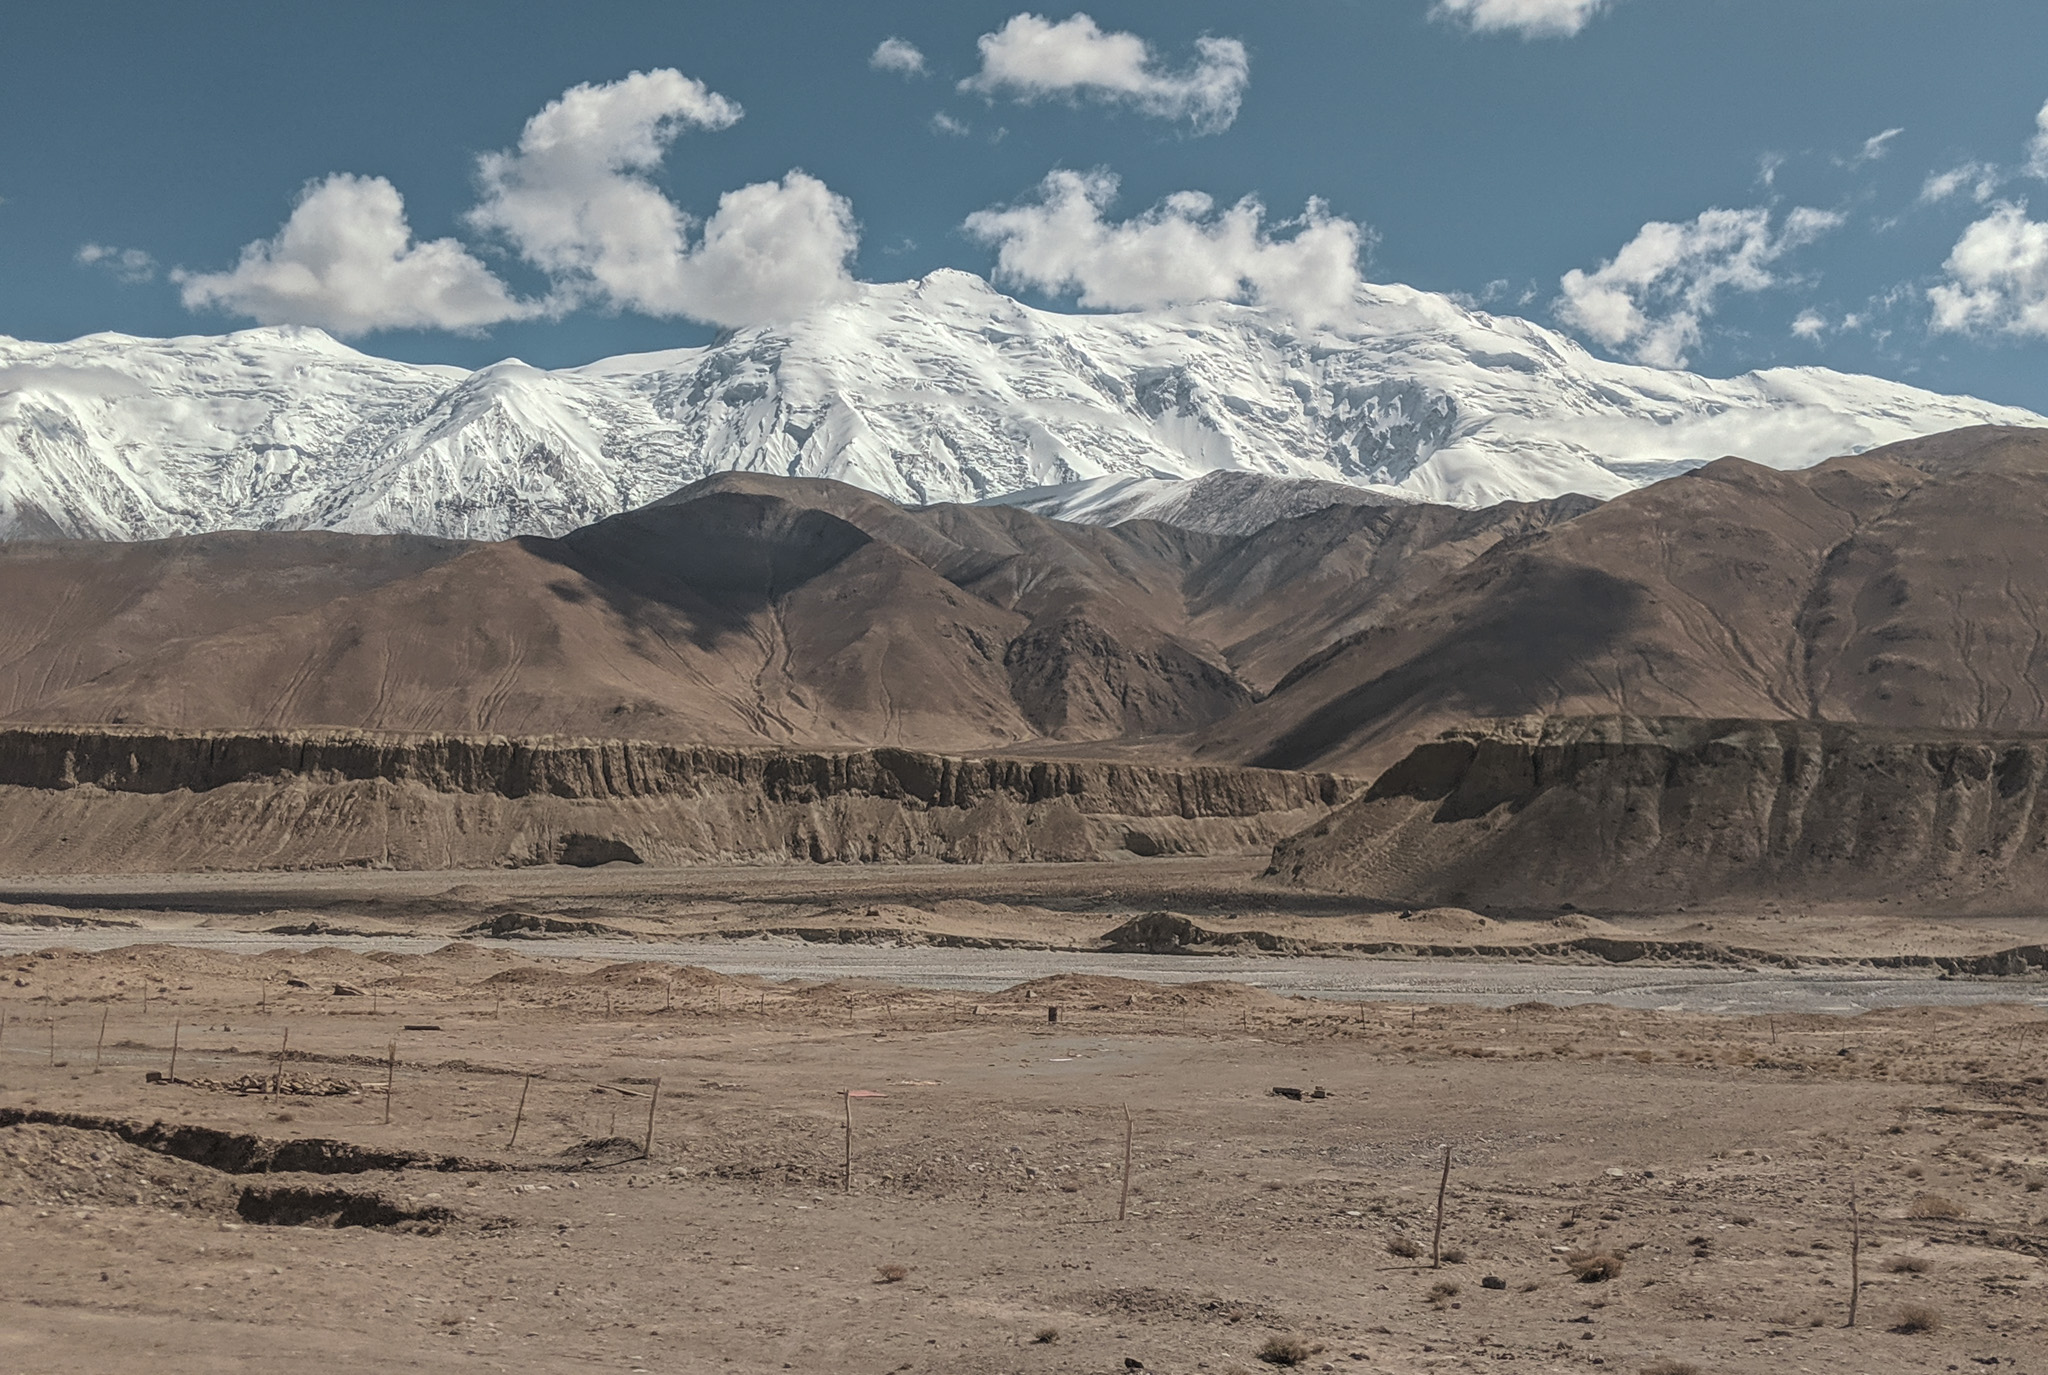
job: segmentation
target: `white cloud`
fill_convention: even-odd
[[[1217,133],[1235,120],[1248,79],[1248,57],[1242,41],[1208,36],[1197,39],[1198,61],[1181,72],[1161,71],[1146,40],[1132,33],[1102,31],[1086,13],[1055,23],[1032,13],[1019,13],[998,30],[978,38],[983,66],[976,75],[961,82],[959,88],[992,95],[1005,91],[1024,101],[1061,96],[1126,104],[1156,117],[1188,121],[1197,133]]]
[[[99,266],[124,283],[140,283],[154,279],[158,266],[154,257],[145,251],[133,248],[121,249],[106,245],[86,243],[76,251],[75,260],[80,266]]]
[[[971,132],[971,128],[967,123],[952,116],[944,111],[933,113],[930,122],[930,127],[936,133],[957,137],[966,136]]]
[[[1925,179],[1918,200],[1925,205],[1942,202],[1967,189],[1972,199],[1981,204],[1989,200],[1995,193],[2002,179],[1997,168],[1988,163],[1968,162],[1943,172],[1931,174]]]
[[[913,44],[899,37],[892,36],[882,41],[871,54],[869,62],[874,69],[909,76],[925,75],[927,70],[924,54]]]
[[[1858,153],[1847,159],[1845,165],[1853,168],[1884,158],[1888,152],[1891,141],[1904,132],[1903,127],[1894,127],[1885,130],[1865,140]]]
[[[721,129],[741,118],[739,106],[672,70],[660,69],[606,84],[575,86],[528,121],[515,150],[486,155],[479,161],[484,197],[468,218],[476,228],[502,234],[525,258],[555,279],[558,293],[660,316],[682,316],[730,327],[789,317],[851,291],[846,262],[858,243],[849,203],[800,170],[725,194],[693,243],[694,221],[647,178],[683,128]]]
[[[505,285],[453,238],[414,243],[399,192],[384,178],[337,174],[307,186],[288,221],[273,238],[246,245],[233,269],[218,273],[173,272],[187,309],[215,308],[270,324],[294,323],[320,326],[345,337],[383,329],[442,329],[464,332],[542,312],[541,304],[516,300]]]
[[[1791,332],[1794,336],[1811,341],[1818,339],[1827,329],[1827,318],[1815,310],[1809,308],[1801,311],[1791,323]]]
[[[1933,310],[1931,326],[1935,332],[1968,333],[1987,330],[2025,337],[2048,336],[2048,225],[2028,219],[2023,204],[2004,203],[1966,229],[1943,264],[1948,280],[1927,291]]]
[[[1314,327],[1347,309],[1360,281],[1357,259],[1363,236],[1357,224],[1331,216],[1313,200],[1301,218],[1277,227],[1292,230],[1291,237],[1277,238],[1266,228],[1264,207],[1250,196],[1219,212],[1210,196],[1182,191],[1139,216],[1119,222],[1106,221],[1102,213],[1116,195],[1117,179],[1107,172],[1054,171],[1043,181],[1037,201],[974,213],[964,222],[967,232],[998,247],[997,277],[1004,281],[1056,293],[1074,291],[1083,307],[1117,309],[1148,308],[1201,300],[1252,300]]]
[[[1459,22],[1475,33],[1516,32],[1525,38],[1573,36],[1609,4],[1611,0],[1437,0],[1431,12],[1433,18]]]
[[[2027,150],[2028,154],[2027,173],[2034,177],[2048,179],[2048,102],[2036,114],[2036,130],[2029,142]]]
[[[1686,365],[1686,351],[1700,341],[1702,320],[1713,312],[1717,296],[1727,290],[1753,292],[1778,284],[1769,266],[1786,253],[1839,226],[1841,215],[1804,207],[1793,210],[1774,232],[1769,209],[1760,207],[1740,210],[1710,209],[1687,223],[1648,222],[1614,257],[1590,273],[1575,269],[1563,276],[1559,318],[1605,347],[1626,348],[1637,361],[1675,369]]]
[[[1767,188],[1774,185],[1777,174],[1787,161],[1787,155],[1774,151],[1767,151],[1759,157],[1758,164],[1759,168],[1758,181]]]

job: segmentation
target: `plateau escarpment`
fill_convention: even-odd
[[[181,732],[19,728],[0,730],[0,869],[21,873],[337,867],[454,868],[547,863],[705,863],[1093,860],[1123,854],[1254,852],[1321,816],[1347,793],[1347,783],[1331,775],[1091,761],[953,757],[896,749],[819,752],[748,750],[642,742],[377,735],[357,732]]]
[[[1598,717],[1499,722],[1452,731],[1413,750],[1355,800],[1275,849],[1271,873],[1288,883],[1413,904],[1449,903],[1492,910],[1580,908],[1596,912],[1643,911],[1714,901],[1854,902],[1976,911],[2038,910],[2048,859],[2048,736],[1903,730],[1808,721]]]

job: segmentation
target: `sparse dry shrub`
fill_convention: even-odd
[[[1584,1283],[1603,1282],[1617,1277],[1625,1266],[1622,1258],[1611,1253],[1581,1250],[1572,1252],[1565,1257],[1565,1264],[1578,1281]]]
[[[1412,1259],[1419,1257],[1423,1249],[1418,1242],[1404,1235],[1397,1234],[1388,1241],[1386,1248],[1389,1254],[1399,1258]]]
[[[1925,1274],[1931,1267],[1931,1263],[1926,1258],[1915,1256],[1897,1256],[1887,1261],[1885,1268],[1888,1272],[1903,1274]]]
[[[1909,1218],[1924,1220],[1954,1220],[1964,1216],[1964,1210],[1953,1200],[1944,1195],[1932,1193],[1922,1193],[1913,1199],[1906,1212]]]
[[[1034,1344],[1050,1344],[1058,1342],[1060,1334],[1056,1327],[1047,1326],[1040,1329],[1034,1334],[1033,1340]]]
[[[1935,1308],[1922,1304],[1903,1305],[1897,1312],[1890,1331],[1903,1334],[1930,1334],[1939,1330],[1942,1324],[1941,1314]]]
[[[1466,1263],[1468,1255],[1462,1247],[1445,1247],[1441,1252],[1441,1259],[1444,1264],[1459,1265]]]
[[[1303,1363],[1322,1350],[1322,1346],[1313,1346],[1299,1338],[1288,1336],[1275,1336],[1268,1339],[1257,1354],[1260,1360],[1276,1366],[1292,1367]]]
[[[1461,1286],[1454,1281],[1442,1280],[1434,1284],[1429,1293],[1429,1298],[1433,1303],[1442,1304],[1453,1298],[1457,1297],[1462,1291]]]
[[[887,1263],[877,1267],[878,1283],[889,1284],[900,1282],[908,1277],[911,1272],[909,1267],[896,1263]]]

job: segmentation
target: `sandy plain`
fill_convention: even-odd
[[[661,874],[625,868],[488,875],[201,876],[12,888],[1,896],[0,1191],[0,1371],[335,1370],[1015,1372],[1272,1370],[1262,1351],[1314,1370],[2031,1371],[2048,1362],[2048,1021],[2039,976],[1979,983],[1996,1001],[1840,1015],[1729,1016],[1586,1004],[1495,1007],[1289,998],[1239,983],[1059,975],[996,992],[725,975],[637,956],[650,940],[843,926],[862,951],[901,933],[1093,950],[1104,931],[1146,909],[1316,939],[1417,931],[1440,943],[1552,939],[1542,927],[1690,941],[1703,934],[1810,955],[1896,948],[1919,914],[1675,913],[1636,930],[1581,917],[1487,925],[1472,914],[1372,911],[1273,896],[1244,861],[1176,865]],[[307,948],[229,954],[154,938],[315,925],[435,938],[430,950]],[[601,958],[560,958],[548,942],[452,936],[506,909],[616,927]],[[2027,923],[1933,925],[1924,948],[1982,953],[2041,938]],[[1859,1324],[1848,1329],[1854,1185],[1861,1222]],[[1451,1148],[1440,1269],[1429,1264],[1443,1147]],[[120,937],[106,950],[34,948],[80,930]],[[1597,1255],[1619,1262],[1608,1279],[1575,1279]],[[1130,1192],[1123,1198],[1125,1107],[1131,1120]]]

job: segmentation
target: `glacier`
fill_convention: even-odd
[[[1073,314],[1031,308],[966,272],[944,270],[912,282],[863,285],[853,298],[789,323],[728,332],[709,345],[618,357],[550,372],[511,359],[475,371],[378,359],[306,326],[162,339],[97,334],[54,345],[0,337],[0,537],[138,540],[230,528],[406,532],[475,539],[562,534],[724,469],[841,480],[905,504],[1018,500],[1045,514],[1097,521],[1190,508],[1173,483],[1230,472],[1346,485],[1367,500],[1422,500],[1472,506],[1577,493],[1606,498],[1730,453],[1784,468],[1960,425],[2048,425],[2034,412],[1815,367],[1773,368],[1723,380],[1601,360],[1560,332],[1401,285],[1365,285],[1337,324],[1306,330],[1257,307],[1218,303],[1122,314]],[[1227,490],[1208,484],[1203,508],[1227,506]]]

